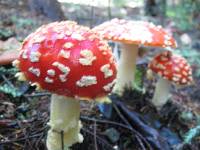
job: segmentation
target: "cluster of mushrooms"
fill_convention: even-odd
[[[50,119],[48,125],[52,128],[48,131],[47,142],[47,146],[49,150],[60,150],[62,141],[66,150],[75,143],[83,141],[83,137],[80,133],[81,123],[79,119],[80,115],[80,109],[79,100],[86,100],[91,101],[96,100],[101,101],[105,100],[106,95],[112,92],[120,95],[123,91],[125,87],[133,88],[136,61],[138,54],[138,48],[140,45],[165,47],[176,47],[176,42],[171,36],[167,34],[161,26],[156,26],[151,23],[140,21],[131,21],[120,19],[114,19],[98,26],[92,29],[79,25],[72,21],[66,21],[50,23],[39,28],[25,39],[21,47],[19,58],[12,63],[21,71],[16,74],[19,80],[28,81],[39,89],[44,89],[53,93],[51,98]],[[170,51],[164,51],[153,58],[148,67],[147,75],[157,74],[159,77],[152,103],[159,108],[163,106],[166,102],[169,91],[170,82],[179,85],[189,85],[193,82],[191,67],[183,57],[174,54]],[[105,40],[110,40],[122,43],[121,57],[117,66],[111,49]],[[63,134],[63,140],[60,136],[61,131]]]

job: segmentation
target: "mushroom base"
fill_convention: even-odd
[[[64,146],[64,150],[68,150],[70,146],[71,146],[75,143],[79,142],[80,144],[83,140],[83,136],[80,133],[81,126],[81,122],[79,121],[80,113],[80,105],[78,101],[72,98],[61,96],[59,96],[55,94],[53,94],[51,98],[51,105],[50,120],[48,124],[52,128],[48,131],[47,142],[47,146],[48,150],[61,150]]]
[[[170,89],[170,87],[171,85],[169,81],[161,78],[159,78],[156,84],[156,87],[155,92],[153,97],[152,102],[157,108],[158,110],[162,108],[162,107],[167,101],[169,97]]]
[[[121,52],[120,60],[118,66],[118,71],[117,76],[116,83],[114,87],[112,92],[115,93],[119,94],[117,95],[122,95],[125,87],[129,88],[133,88],[135,76],[136,61],[138,54],[138,47],[137,45],[129,44],[123,44],[122,46],[123,50]]]

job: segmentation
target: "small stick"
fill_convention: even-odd
[[[94,138],[95,150],[98,150],[97,142],[97,138],[96,135],[97,137],[96,132],[96,121],[94,121]]]
[[[63,130],[60,132],[61,136],[61,150],[64,150],[64,131]]]

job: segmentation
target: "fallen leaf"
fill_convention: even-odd
[[[19,54],[19,51],[15,50],[11,50],[7,51],[0,53],[0,65],[6,65],[12,63],[12,61],[13,61],[18,58]]]
[[[5,65],[9,64],[13,61],[18,58],[19,53],[18,49],[20,48],[21,44],[16,38],[12,37],[7,40],[5,41],[0,41],[0,65]]]

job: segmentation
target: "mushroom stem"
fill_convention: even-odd
[[[56,95],[57,94],[53,94],[51,98],[51,102],[50,111],[51,109],[50,116],[50,120],[48,124],[52,128],[48,131],[47,142],[47,146],[48,150],[61,150],[64,145],[64,150],[68,150],[71,145],[77,142],[81,143],[83,141],[83,137],[80,133],[81,123],[79,120],[80,114],[80,105],[78,101],[76,99],[68,97]]]
[[[123,51],[122,49],[121,54],[118,66],[118,70],[116,83],[114,87],[112,92],[116,93],[120,95],[122,95],[125,87],[129,88],[133,88],[134,78],[135,80],[135,75],[136,61],[138,54],[138,45],[130,44],[122,44]]]
[[[170,89],[170,85],[171,85],[169,81],[165,79],[161,78],[159,78],[156,84],[156,86],[154,94],[152,101],[152,103],[156,106],[158,110],[162,108],[162,107],[167,101],[169,97]]]

